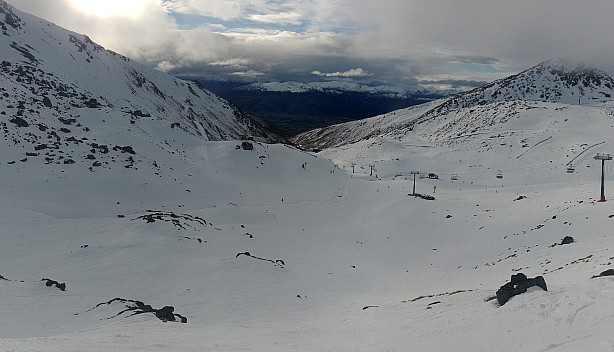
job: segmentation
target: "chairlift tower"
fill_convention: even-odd
[[[353,163],[351,164],[352,168],[352,173],[356,172],[355,171],[355,169],[356,163]]]
[[[604,181],[605,177],[604,172],[604,164],[606,160],[612,160],[612,156],[609,154],[599,154],[599,153],[593,158],[596,160],[601,160],[602,167],[601,180],[601,195],[600,202],[604,202],[606,201],[605,197],[604,188]]]
[[[412,171],[409,173],[413,175],[413,188],[412,195],[415,195],[416,194],[415,190],[416,180],[416,175],[420,173],[419,171]]]
[[[370,176],[374,175],[373,174],[374,168],[375,170],[375,165],[371,164],[369,165],[370,169]]]

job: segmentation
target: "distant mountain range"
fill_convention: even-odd
[[[459,134],[476,132],[487,125],[480,125],[481,118],[478,112],[491,115],[507,116],[515,112],[510,110],[515,105],[508,102],[539,102],[586,106],[611,106],[614,92],[614,80],[606,72],[580,64],[564,60],[547,60],[523,72],[488,84],[476,89],[406,109],[399,110],[364,120],[340,124],[305,132],[296,136],[291,140],[307,149],[314,148],[320,149],[348,144],[374,137],[388,135],[403,135],[417,128],[416,133],[420,133],[422,125],[435,121],[455,120],[455,126],[464,126],[462,130],[454,130]],[[444,132],[429,130],[428,135],[439,135]],[[463,118],[457,117],[461,113]],[[491,122],[483,121],[484,124]]]
[[[316,128],[324,127],[343,122],[353,121],[428,102],[452,94],[448,91],[439,91],[423,89],[407,90],[385,85],[375,86],[338,81],[302,83],[298,82],[279,82],[257,83],[230,81],[209,80],[200,78],[198,82],[207,89],[228,100],[245,112],[252,114],[276,126],[279,132],[288,136]],[[188,77],[182,77],[188,79],[195,79]]]

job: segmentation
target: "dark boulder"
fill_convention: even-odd
[[[498,302],[500,306],[504,305],[509,299],[516,295],[526,292],[528,288],[535,286],[541,287],[544,291],[547,291],[547,286],[545,280],[542,276],[538,276],[534,278],[527,278],[525,274],[519,273],[512,276],[510,282],[507,283],[499,288],[496,293],[496,297]]]
[[[519,273],[511,276],[511,278],[510,283],[515,284],[517,284],[525,281],[528,279],[525,274],[521,273]]]
[[[88,100],[84,102],[85,106],[87,106],[89,108],[98,108],[102,106],[95,98],[91,98]]]
[[[614,276],[614,269],[609,269],[602,272],[598,275],[592,276],[591,278],[603,277],[608,276]]]
[[[165,321],[175,321],[174,311],[174,307],[172,306],[166,306],[162,308],[155,311],[154,315],[160,319],[160,320]]]
[[[117,146],[113,147],[113,150],[117,151],[121,151],[123,153],[136,154],[132,146]]]
[[[54,285],[59,289],[62,291],[65,291],[66,289],[66,284],[64,283],[60,283],[54,280],[44,278],[40,281],[46,281],[46,283],[45,283],[47,287],[50,287]]]
[[[243,150],[253,150],[254,148],[252,143],[248,142],[244,142],[246,141],[242,142],[241,146]]]
[[[49,97],[48,96],[44,96],[43,99],[43,103],[45,107],[51,108],[53,106],[51,101]]]
[[[10,120],[9,121],[15,124],[19,127],[28,127],[29,125],[29,123],[25,120],[22,118],[18,116],[17,116]]]
[[[614,276],[614,269],[609,269],[607,270],[602,272],[599,276]]]
[[[245,252],[241,252],[236,254],[236,258],[237,258],[241,255],[251,256],[251,253],[247,251]]]
[[[570,236],[565,236],[562,240],[560,244],[563,245],[570,244],[574,242],[574,238]]]
[[[435,200],[435,197],[430,195],[421,194],[417,193],[413,194],[408,194],[408,196],[412,196],[426,200]]]

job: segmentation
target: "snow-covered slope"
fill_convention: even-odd
[[[105,185],[99,172],[90,175],[87,170],[59,167],[50,175],[35,169],[3,168],[0,210],[3,244],[0,248],[0,280],[1,346],[10,351],[93,351],[242,350],[275,351],[302,350],[405,351],[410,346],[422,351],[550,350],[573,350],[609,351],[614,341],[610,334],[614,281],[609,278],[590,278],[612,267],[610,232],[613,212],[608,203],[597,203],[598,182],[561,181],[545,185],[507,186],[507,180],[516,176],[505,174],[506,186],[444,180],[417,180],[417,192],[428,193],[437,185],[434,202],[411,197],[411,178],[387,176],[378,164],[377,176],[368,177],[368,168],[357,167],[354,174],[344,172],[328,161],[279,145],[255,145],[252,151],[236,149],[233,142],[194,142],[189,154],[194,163],[175,163],[177,181],[147,179],[130,169],[120,181]],[[549,292],[532,289],[500,307],[488,298],[516,272],[545,276]],[[139,301],[156,309],[170,305],[188,324],[164,323],[150,313],[131,315],[136,304],[116,299]],[[565,236],[573,236],[577,242],[564,246],[553,246]],[[47,285],[43,278],[66,284],[66,291]],[[88,186],[80,195],[74,192],[75,181]],[[21,193],[25,199],[15,203]]]
[[[0,103],[0,112],[8,117],[19,117],[14,125],[45,125],[49,128],[43,133],[31,132],[40,139],[45,139],[44,134],[57,131],[54,125],[60,115],[66,121],[72,121],[73,130],[82,130],[88,126],[83,125],[74,110],[83,107],[108,113],[107,123],[113,124],[132,120],[137,128],[139,120],[152,120],[208,140],[220,140],[235,139],[243,135],[253,135],[263,140],[267,138],[267,132],[262,124],[241,113],[228,103],[193,83],[181,81],[163,73],[148,68],[123,56],[107,50],[93,42],[86,36],[70,32],[46,21],[16,10],[4,1],[0,1],[0,20],[2,32],[0,36],[0,50],[2,54],[0,65],[1,98]],[[76,124],[82,125],[75,129]]]

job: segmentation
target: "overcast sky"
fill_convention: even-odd
[[[250,78],[269,81],[351,80],[364,83],[379,82],[412,87],[418,83],[440,86],[473,86],[515,73],[553,57],[581,57],[590,60],[614,58],[614,21],[610,18],[614,13],[614,0],[269,0],[7,0],[14,6],[74,31],[86,34],[105,47],[173,74],[191,74],[222,78]]]

